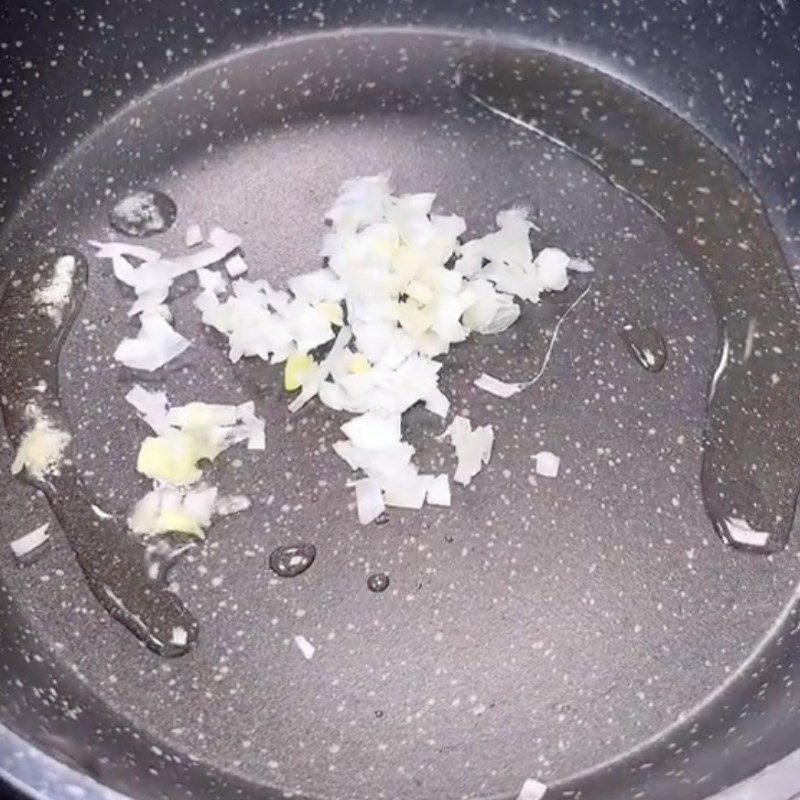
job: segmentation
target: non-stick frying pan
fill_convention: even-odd
[[[16,784],[47,797],[100,796],[102,785],[136,798],[479,798],[515,796],[527,777],[549,785],[547,798],[706,798],[790,756],[733,796],[788,798],[800,785],[790,754],[797,748],[797,544],[791,532],[798,482],[800,312],[790,270],[797,259],[797,7],[790,3],[418,3],[220,4],[165,1],[61,8],[42,3],[2,10],[2,276],[6,287],[0,312],[3,406],[8,441],[0,455],[2,505],[0,577],[1,770]],[[471,383],[483,370],[513,381],[536,371],[556,322],[585,282],[526,310],[517,327],[455,349],[441,379],[455,409],[497,429],[496,454],[472,487],[455,493],[453,508],[391,513],[384,525],[358,526],[340,463],[328,448],[339,417],[319,404],[291,415],[275,367],[246,360],[234,367],[192,310],[193,284],[180,284],[172,310],[194,346],[176,365],[150,378],[177,400],[236,402],[253,397],[267,420],[268,453],[239,453],[221,462],[214,480],[254,498],[251,511],[216,524],[207,543],[180,558],[159,590],[144,585],[138,546],[124,532],[125,513],[147,487],[132,468],[143,428],[121,398],[139,376],[119,368],[110,355],[126,330],[128,300],[86,240],[109,237],[107,210],[133,188],[158,188],[178,204],[176,226],[150,243],[176,249],[189,221],[216,222],[242,234],[252,271],[277,283],[316,266],[322,216],[344,178],[389,169],[401,191],[429,191],[484,234],[497,208],[526,204],[537,220],[536,245],[558,244],[597,266],[590,291],[563,327],[545,378],[530,390],[504,401],[478,392]],[[42,401],[73,430],[70,464],[56,485],[32,487],[9,475],[26,392],[43,380]],[[55,337],[26,303],[35,284],[63,251],[78,255],[80,282]],[[153,630],[120,612],[120,592],[128,609],[155,611],[155,624],[183,621],[194,643],[187,653],[154,646]],[[277,579],[267,564],[272,549],[298,540],[315,544],[318,559],[297,579]],[[416,408],[406,419],[422,464],[453,466],[434,439],[442,425]],[[6,544],[49,519],[55,532],[49,550],[32,565],[19,566]],[[760,552],[730,546],[732,518],[770,535]],[[648,370],[635,356],[636,335],[666,348],[664,369]],[[544,448],[562,456],[558,480],[537,478],[531,456]],[[391,575],[387,592],[369,592],[366,577],[377,570]],[[296,634],[315,642],[317,653],[307,662],[291,643]],[[114,516],[86,516],[91,502]]]

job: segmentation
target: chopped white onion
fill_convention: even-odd
[[[225,516],[243,511],[250,507],[249,499],[240,495],[220,496],[217,487],[202,484],[196,487],[184,488],[157,485],[134,505],[128,520],[131,531],[135,534],[146,538],[167,533],[176,533],[205,539],[205,531],[212,524],[214,517]]]
[[[266,450],[265,421],[255,415],[255,405],[252,401],[248,401],[236,407],[237,421],[240,425],[245,436],[248,450]]]
[[[40,526],[10,543],[11,550],[17,559],[24,559],[36,550],[44,545],[50,538],[48,532],[49,522]]]
[[[595,271],[593,265],[589,262],[580,258],[571,258],[567,266],[568,270],[580,273],[591,273]]]
[[[248,271],[248,266],[242,255],[237,253],[232,256],[225,261],[225,269],[231,278],[235,278],[239,277]]]
[[[16,475],[24,469],[32,478],[40,481],[59,472],[64,453],[72,438],[69,432],[61,430],[52,423],[35,404],[31,403],[25,408],[25,414],[31,423],[21,440],[11,466],[11,472]]]
[[[373,413],[366,413],[349,421],[341,426],[342,431],[346,434],[355,447],[371,450],[383,450],[401,442],[401,421],[400,414],[385,416]]]
[[[209,246],[184,256],[166,257],[146,248],[96,243],[98,256],[112,259],[115,275],[138,293],[130,315],[142,314],[140,336],[122,342],[115,357],[136,368],[155,369],[188,344],[169,326],[167,302],[173,280],[195,270],[201,290],[195,301],[204,323],[227,337],[231,362],[254,356],[274,364],[286,362],[285,383],[288,391],[300,390],[288,407],[295,413],[317,394],[325,405],[357,416],[341,425],[347,439],[333,445],[336,452],[364,477],[354,482],[360,521],[372,521],[388,505],[419,509],[423,504],[450,505],[450,487],[447,475],[421,475],[413,462],[414,448],[402,440],[401,415],[417,403],[445,419],[451,404],[439,387],[440,357],[472,333],[497,334],[511,326],[521,314],[514,296],[536,303],[543,292],[565,290],[571,271],[589,271],[591,266],[551,246],[534,255],[530,242],[531,222],[525,209],[510,209],[497,213],[497,231],[461,244],[467,223],[460,216],[433,214],[434,193],[393,195],[387,173],[347,180],[325,217],[331,225],[319,251],[327,260],[325,267],[291,278],[288,291],[276,291],[265,279],[249,280],[240,237],[217,226],[208,233]],[[168,442],[151,443],[144,467],[179,483],[198,481],[199,471],[186,460],[193,451],[185,432],[202,430],[212,456],[234,442],[247,441],[249,449],[265,449],[264,425],[249,402],[236,407],[195,404],[166,411],[165,399],[137,393],[130,400],[161,437],[171,436],[186,454],[170,464]],[[457,450],[456,481],[467,485],[490,458],[494,434],[490,425],[472,429],[468,420],[457,416],[446,431]],[[508,384],[484,373],[475,385],[500,397],[509,397],[534,382]],[[198,245],[203,232],[195,225],[186,230],[186,246]],[[233,280],[230,290],[222,272],[208,268],[220,264]],[[321,361],[315,351],[333,340],[333,344]],[[558,326],[541,369],[547,364]]]
[[[487,392],[499,397],[506,399],[516,394],[527,386],[523,383],[518,383],[504,382],[484,372],[481,376],[474,381],[475,386]]]
[[[64,308],[70,299],[71,294],[73,277],[77,266],[77,262],[74,256],[68,255],[60,257],[56,262],[53,275],[50,281],[37,289],[34,295],[34,302],[43,306],[47,314],[58,326],[61,322]]]
[[[359,522],[364,525],[368,524],[376,519],[379,515],[385,511],[385,505],[381,489],[377,481],[370,479],[364,479],[355,483],[355,489],[357,509]]]
[[[305,658],[308,660],[312,659],[316,650],[315,646],[307,639],[302,635],[294,635],[294,642],[297,647]]]
[[[489,281],[481,279],[476,279],[470,282],[470,290],[474,293],[475,299],[466,309],[463,315],[463,322],[468,329],[484,335],[500,333],[508,328],[519,318],[520,308],[513,300],[512,296],[497,291]]]
[[[405,475],[401,474],[393,477],[387,478],[383,481],[383,496],[385,504],[389,506],[413,509],[420,509],[424,505],[429,485],[428,476],[413,474]]]
[[[548,247],[539,252],[534,262],[536,268],[539,281],[543,288],[550,291],[562,291],[567,287],[569,280],[567,269],[570,262],[570,257],[560,249],[552,247]]]
[[[473,431],[470,421],[465,417],[457,415],[453,420],[442,436],[449,437],[456,451],[457,466],[453,480],[467,486],[490,459],[494,438],[493,428],[489,425],[477,427]]]
[[[198,224],[192,224],[187,227],[184,238],[184,242],[187,247],[194,247],[202,243],[203,237],[201,226]]]
[[[220,404],[211,404],[199,402],[193,402],[186,405],[171,408],[167,414],[167,420],[170,425],[178,428],[232,426],[237,423],[237,409],[236,405]]]
[[[545,797],[547,790],[547,786],[539,781],[534,779],[526,779],[517,797],[517,800],[541,800]]]
[[[203,475],[197,463],[205,459],[213,460],[220,453],[237,442],[247,441],[249,449],[264,449],[264,421],[255,415],[255,404],[251,401],[235,405],[194,402],[167,410],[167,398],[163,392],[152,392],[135,385],[126,397],[159,436],[150,437],[142,444],[137,461],[137,470],[154,479],[154,489],[138,501],[129,518],[130,529],[138,535],[149,536],[172,532],[203,538],[214,517],[235,513],[251,506],[249,499],[240,495],[219,497],[217,488],[205,485],[193,486]]]
[[[430,505],[445,506],[451,506],[451,492],[449,482],[449,478],[447,474],[441,474],[436,476],[429,476],[427,481],[426,500]]]
[[[727,533],[731,540],[739,544],[754,547],[763,547],[768,543],[770,534],[767,532],[758,531],[752,528],[746,519],[730,517],[723,520],[723,524]]]
[[[201,268],[196,271],[199,284],[204,291],[213,293],[213,295],[220,295],[226,292],[227,288],[225,279],[220,272],[205,268]]]
[[[140,330],[136,338],[123,340],[115,350],[114,358],[130,368],[148,371],[154,371],[185,351],[189,346],[189,341],[175,331],[170,324],[159,315],[154,313],[142,314]]]
[[[251,501],[247,496],[241,495],[228,495],[218,497],[215,506],[214,513],[218,516],[227,516],[247,510],[251,507]]]
[[[131,243],[114,241],[105,243],[94,240],[89,240],[89,244],[97,249],[96,256],[102,259],[111,259],[132,257],[143,262],[150,262],[157,261],[160,257],[160,253],[148,247]]]
[[[318,393],[321,385],[327,378],[337,360],[344,352],[351,338],[351,330],[347,327],[342,327],[338,333],[330,352],[320,364],[309,382],[305,384],[297,398],[291,402],[288,409],[292,412],[296,412]]]
[[[560,458],[551,452],[547,451],[541,451],[534,456],[535,462],[535,470],[537,474],[546,477],[553,478],[557,477],[560,467]]]
[[[167,417],[167,407],[168,403],[166,393],[162,391],[150,391],[137,384],[125,395],[125,400],[135,408],[142,416],[144,420],[157,435],[165,435],[171,427]]]

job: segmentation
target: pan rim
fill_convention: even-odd
[[[752,181],[740,164],[716,143],[707,131],[671,108],[663,97],[653,93],[581,48],[560,47],[544,38],[511,33],[410,25],[396,26],[365,25],[281,35],[210,60],[203,65],[182,72],[162,84],[157,84],[142,95],[126,103],[82,137],[69,157],[90,146],[95,136],[105,127],[166,86],[178,86],[187,76],[221,68],[254,52],[324,38],[411,34],[420,36],[451,37],[455,40],[515,46],[529,50],[555,54],[607,75],[662,106],[684,123],[693,127],[727,156],[753,186]],[[53,757],[0,722],[0,778],[33,797],[52,798],[62,795],[40,792],[48,785],[59,786],[68,782],[85,790],[87,800],[96,798],[123,799],[127,797]],[[674,722],[629,749],[556,782],[553,787],[567,787],[597,772],[613,769],[635,754],[664,740],[741,683],[798,607],[800,583],[771,625],[732,674]],[[800,772],[793,760],[800,757],[800,747],[720,793],[708,796],[708,800],[743,800],[750,795],[738,795],[735,790],[743,790],[752,784],[754,789],[764,782],[763,771],[769,769],[771,779],[785,769],[787,782],[777,790],[785,794],[770,796],[775,800],[788,800],[800,790]],[[46,183],[60,164],[60,160],[42,173],[38,181],[29,190],[3,227],[0,247],[42,185]]]

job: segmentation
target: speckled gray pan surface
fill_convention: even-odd
[[[785,268],[795,260],[791,208],[777,209],[775,234],[741,174],[694,129],[613,79],[541,51],[438,33],[370,33],[299,38],[235,55],[156,89],[84,138],[5,226],[4,268],[29,266],[48,248],[78,247],[88,255],[89,290],[60,358],[60,396],[76,435],[77,468],[95,500],[122,517],[147,486],[132,469],[144,428],[121,398],[137,377],[114,364],[110,353],[130,327],[127,296],[84,243],[111,235],[105,217],[114,200],[143,185],[166,192],[179,207],[175,228],[147,243],[172,251],[190,222],[217,223],[242,234],[252,271],[278,284],[317,265],[323,214],[344,178],[390,168],[399,191],[437,191],[437,207],[464,215],[473,233],[486,232],[497,208],[528,204],[541,228],[536,244],[557,244],[594,262],[598,272],[587,297],[565,325],[544,382],[506,401],[478,392],[471,382],[483,370],[512,381],[535,373],[555,321],[588,280],[527,310],[509,333],[454,348],[441,381],[456,410],[497,428],[495,457],[469,490],[456,488],[452,508],[390,513],[387,524],[359,527],[342,465],[330,449],[342,418],[314,403],[298,416],[289,415],[278,369],[250,360],[231,366],[220,341],[203,328],[191,303],[197,288],[185,278],[172,305],[178,328],[194,342],[175,368],[149,380],[177,402],[255,400],[267,423],[267,454],[231,450],[214,471],[219,486],[251,495],[253,510],[214,525],[207,545],[183,559],[172,573],[173,587],[200,624],[199,644],[183,658],[161,660],[109,617],[89,592],[66,540],[58,534],[39,562],[21,569],[7,551],[1,560],[4,720],[38,744],[132,795],[173,797],[271,796],[269,789],[311,797],[404,799],[511,796],[530,775],[556,786],[550,796],[699,798],[779,758],[792,747],[794,610],[788,609],[798,574],[796,542],[770,556],[733,551],[719,540],[707,515],[745,509],[769,526],[795,501],[797,473],[795,397],[757,391],[767,383],[796,388],[797,305]],[[48,519],[51,511],[29,486],[2,479],[3,544]],[[625,324],[653,326],[667,343],[667,366],[655,374],[641,368],[619,335]],[[442,423],[423,411],[412,412],[406,429],[423,465],[453,467],[448,450],[433,440]],[[308,540],[318,548],[313,567],[295,579],[276,579],[267,562],[276,545]],[[726,330],[738,349],[707,417],[708,387]],[[742,331],[751,317],[765,320],[757,366],[744,366]],[[562,473],[554,481],[535,476],[532,455],[543,448],[562,456]],[[386,593],[370,593],[365,578],[378,570],[392,576]],[[75,92],[87,111],[102,88],[89,81]],[[298,633],[318,647],[308,662],[291,641]],[[712,489],[700,483],[704,429]],[[501,115],[536,124],[567,148]],[[682,718],[721,686],[723,697]],[[630,757],[596,770],[594,765],[630,751]],[[560,11],[553,7],[541,19],[556,25]],[[7,475],[12,451],[5,448],[0,467]],[[332,25],[337,10],[311,18]],[[736,671],[762,645],[749,669]]]

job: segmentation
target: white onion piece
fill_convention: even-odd
[[[167,308],[163,305],[167,299],[169,294],[169,283],[163,285],[139,292],[137,299],[128,311],[128,316],[130,317],[148,313],[155,313],[163,317],[169,321],[171,318],[171,314]],[[161,310],[166,309],[166,314]]]
[[[72,438],[69,432],[61,430],[50,421],[34,403],[29,403],[25,410],[25,416],[31,422],[20,442],[11,466],[11,471],[15,476],[24,469],[32,477],[40,481],[59,472],[64,453]]]
[[[48,528],[50,523],[48,522],[11,542],[10,546],[13,553],[16,558],[22,560],[41,547],[49,540]]]
[[[214,510],[215,516],[226,516],[246,510],[251,507],[251,501],[247,496],[241,495],[225,495],[217,498]]]
[[[201,226],[198,224],[191,224],[186,229],[184,237],[184,242],[187,247],[194,247],[202,243],[203,237]]]
[[[363,479],[355,483],[355,490],[357,510],[359,521],[363,526],[374,521],[379,515],[385,511],[385,506],[381,489],[377,481],[369,479]]]
[[[457,465],[454,480],[463,485],[468,485],[490,459],[494,438],[493,428],[489,425],[477,427],[473,431],[469,419],[459,415],[455,417],[442,436],[449,437],[456,451]]]
[[[330,319],[317,307],[302,301],[295,301],[290,304],[287,314],[290,334],[296,344],[297,350],[301,352],[309,352],[334,338],[334,333]]]
[[[527,384],[521,383],[504,382],[484,372],[481,376],[474,381],[474,385],[483,390],[496,396],[507,399],[525,388]]]
[[[242,245],[242,238],[217,227],[212,229],[208,238],[211,246],[187,255],[178,257],[171,257],[160,261],[160,267],[174,279],[179,276],[202,268],[206,268],[223,261]]]
[[[167,412],[167,420],[170,425],[179,428],[184,428],[212,426],[234,426],[238,420],[237,406],[226,404],[212,404],[197,402],[193,402],[186,405],[173,407]]]
[[[53,275],[50,281],[37,289],[34,295],[34,302],[43,306],[47,314],[57,326],[61,323],[63,310],[70,298],[71,294],[73,276],[77,265],[75,257],[70,255],[60,257],[56,262]]]
[[[387,172],[379,175],[363,177],[349,180],[344,183],[336,200],[325,216],[333,225],[336,230],[354,232],[383,218],[390,202],[389,179],[391,174]]]
[[[567,266],[568,270],[580,273],[591,273],[595,271],[593,265],[584,259],[578,258],[571,258]]]
[[[449,411],[450,405],[449,399],[439,390],[438,386],[434,386],[423,398],[426,408],[432,413],[442,418],[446,417]]]
[[[320,269],[297,276],[289,280],[289,287],[296,298],[301,299],[308,303],[327,302],[338,302],[345,298],[345,286],[331,269]]]
[[[553,478],[557,477],[560,467],[560,458],[551,452],[547,451],[541,451],[534,456],[535,462],[535,469],[536,473],[544,477]]]
[[[135,408],[142,416],[144,420],[157,435],[165,435],[170,427],[167,416],[167,397],[164,391],[150,391],[137,384],[125,395],[125,400]]]
[[[242,255],[237,253],[225,260],[225,269],[231,278],[235,278],[239,277],[248,271],[248,266]]]
[[[177,489],[165,487],[158,487],[150,491],[136,502],[128,519],[129,526],[134,535],[149,536],[162,532],[158,527],[158,521],[163,505],[175,510],[180,504],[180,495]]]
[[[217,501],[218,489],[213,486],[195,488],[187,492],[184,497],[182,507],[184,512],[195,519],[202,528],[207,528],[211,523],[212,517],[216,507]]]
[[[107,512],[95,504],[91,504],[91,508],[93,512],[98,518],[103,519],[109,519],[113,518],[113,514]]]
[[[220,496],[217,487],[202,484],[189,489],[172,487],[163,485],[156,486],[136,503],[128,520],[129,527],[134,534],[145,537],[149,537],[171,532],[168,514],[173,513],[197,526],[193,534],[202,538],[215,517],[231,515],[250,508],[250,499],[241,495]]]
[[[769,532],[764,532],[753,529],[747,521],[741,518],[730,517],[723,520],[723,524],[730,539],[739,544],[755,547],[762,547],[766,545],[770,536]]]
[[[414,450],[413,446],[405,442],[401,442],[381,450],[377,450],[357,447],[351,441],[340,441],[333,445],[334,452],[347,462],[352,470],[360,469],[369,475],[378,478],[383,478],[396,475],[400,472],[405,471],[410,465]]]
[[[182,353],[189,347],[189,341],[175,331],[168,322],[157,313],[146,313],[141,316],[141,328],[136,338],[123,340],[114,352],[114,359],[133,369],[154,371]]]
[[[238,235],[228,231],[220,226],[215,226],[209,231],[208,241],[211,245],[230,252],[238,248],[242,245],[242,238]]]
[[[316,650],[315,646],[308,641],[303,635],[294,635],[294,642],[304,657],[308,660],[312,659]]]
[[[265,427],[265,421],[255,415],[255,405],[253,401],[248,401],[236,407],[237,419],[246,435],[247,447],[250,450],[265,450],[266,446]]]
[[[313,397],[318,393],[320,385],[327,379],[335,362],[345,350],[351,339],[351,330],[346,326],[341,328],[328,355],[318,366],[313,379],[303,386],[301,392],[289,405],[289,411],[294,412],[299,410]]]
[[[113,259],[121,257],[132,257],[144,262],[151,262],[159,260],[161,254],[157,251],[145,246],[124,242],[102,242],[95,240],[89,240],[89,244],[97,249],[96,256],[102,259]]]
[[[412,509],[421,509],[424,504],[429,486],[429,476],[414,474],[410,475],[402,475],[384,480],[383,485],[383,495],[386,506],[398,507]]]
[[[480,239],[472,240],[461,247],[461,257],[456,267],[465,274],[473,275],[480,271],[480,265],[484,259],[491,263],[503,264],[522,269],[532,264],[532,254],[529,234],[532,224],[527,218],[527,212],[523,209],[512,209],[497,213],[498,231],[491,233]],[[465,261],[464,265],[459,263]]]
[[[400,414],[384,416],[373,413],[366,413],[342,425],[341,428],[355,447],[370,450],[383,450],[401,442],[401,421]]]
[[[225,293],[227,288],[225,280],[220,272],[206,268],[200,268],[196,273],[200,287],[205,291],[212,292],[215,296]]]
[[[562,291],[567,287],[569,280],[567,269],[571,258],[559,248],[548,247],[540,251],[534,262],[537,272],[537,276],[543,288],[550,291]]]
[[[517,797],[517,800],[541,800],[544,798],[547,791],[547,786],[539,781],[534,779],[526,779]]]
[[[451,494],[449,482],[449,478],[447,474],[441,474],[436,476],[427,476],[427,481],[426,500],[428,504],[440,506],[451,506]]]
[[[470,288],[475,296],[475,300],[468,306],[463,315],[463,323],[468,329],[485,335],[499,333],[507,329],[519,318],[520,308],[510,295],[499,292],[487,281],[480,278],[470,282]]]

